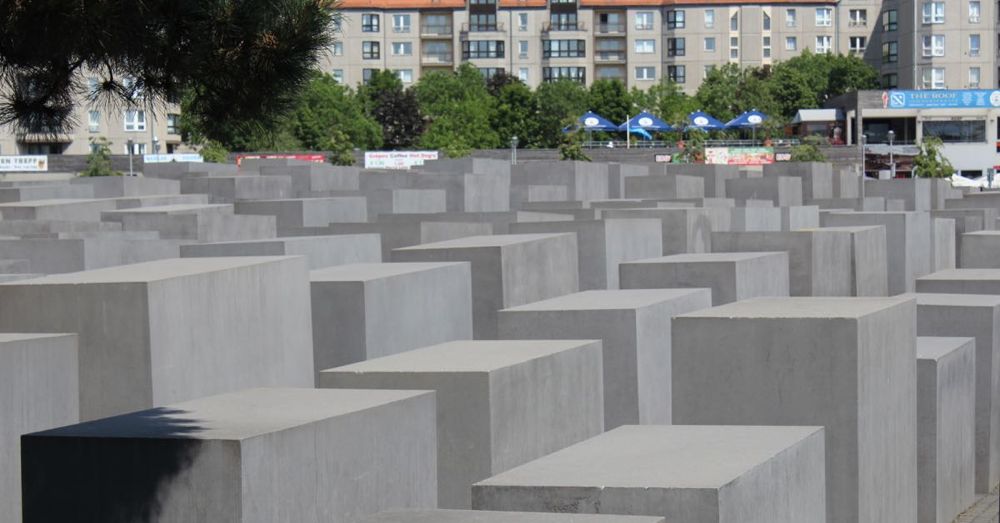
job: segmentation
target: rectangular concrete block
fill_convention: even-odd
[[[739,166],[703,164],[678,164],[656,163],[649,164],[651,174],[671,174],[697,177],[703,179],[705,196],[719,198],[727,197],[725,185],[726,180],[739,177]]]
[[[551,199],[566,200],[582,200],[605,199],[609,197],[609,176],[607,164],[575,161],[532,161],[510,166],[510,204],[512,209],[519,209],[522,203],[529,201],[528,188],[533,185],[538,186],[563,187],[562,195]]]
[[[905,211],[928,211],[932,209],[931,188],[931,180],[923,178],[896,179],[884,180],[866,179],[864,188],[866,196],[882,197],[888,200],[902,200]]]
[[[969,338],[917,337],[918,375],[918,522],[923,523],[951,523],[962,512],[974,503],[975,463],[974,435],[975,363],[975,339]]]
[[[692,523],[818,523],[825,521],[824,462],[823,428],[814,427],[687,426],[624,426],[478,483],[473,489],[473,505],[475,509],[642,515],[662,516],[668,521]]]
[[[260,215],[275,216],[278,230],[284,230],[299,227],[327,226],[331,223],[347,223],[366,222],[368,217],[365,197],[351,197],[309,198],[274,200],[241,201],[235,204],[235,213],[242,215]]]
[[[602,214],[603,219],[624,218],[656,218],[662,222],[662,243],[664,255],[670,254],[712,252],[711,236],[714,231],[730,231],[732,226],[732,209],[716,207],[705,208],[665,208],[604,210]]]
[[[931,217],[932,232],[931,243],[931,272],[956,268],[956,227],[954,219],[946,218],[939,218]]]
[[[772,201],[775,206],[798,206],[803,205],[803,187],[801,178],[787,176],[775,176],[771,177],[730,179],[725,181],[727,197],[736,199],[738,206],[745,206],[745,201],[753,199],[767,199]]]
[[[710,307],[711,295],[709,289],[650,289],[633,290],[588,291],[502,310],[499,316],[499,339],[601,339],[603,343],[604,369],[604,399],[605,427],[609,429],[626,424],[671,423],[670,390],[671,377],[670,316]]]
[[[80,388],[80,418],[87,420],[254,386],[312,386],[314,382],[312,360],[307,263],[303,257],[233,257],[164,260],[0,284],[0,332],[76,332],[79,336]]]
[[[973,337],[975,341],[975,414],[976,492],[989,492],[1000,480],[1000,295],[977,295],[920,293],[915,295],[917,300],[918,322],[918,336],[950,336]]]
[[[130,197],[157,195],[180,195],[180,183],[174,180],[153,178],[154,177],[107,176],[105,177],[78,177],[70,180],[70,187],[81,188],[89,187],[94,198],[107,198]]]
[[[1000,295],[1000,269],[984,268],[962,268],[940,271],[918,278],[916,282],[916,292],[922,293],[984,294]]]
[[[868,296],[872,297],[889,295],[888,288],[888,259],[886,235],[886,229],[882,226],[844,226],[842,227],[824,227],[818,230],[828,234],[845,234],[850,237],[851,245],[851,275],[852,289],[850,295],[859,297]]]
[[[286,176],[291,179],[292,188],[295,197],[305,197],[328,191],[359,190],[359,177],[362,171],[360,168],[351,166],[336,166],[328,164],[321,164],[309,162],[299,165],[288,165],[282,166],[274,165],[258,167],[261,176]]]
[[[710,288],[712,293],[712,305],[718,305],[756,297],[780,297],[789,295],[789,271],[788,254],[784,252],[754,252],[750,253],[717,253],[681,254],[620,263],[621,287],[625,289],[680,288]]]
[[[650,175],[651,166],[642,164],[624,163],[608,163],[609,183],[608,198],[623,198],[625,191],[625,180],[631,177],[646,176]]]
[[[762,166],[764,178],[787,176],[800,178],[803,192],[803,198],[806,203],[816,199],[826,199],[834,197],[834,179],[833,164],[826,162],[780,162]]]
[[[569,233],[552,234],[519,234],[488,236],[477,236],[396,249],[392,254],[392,262],[465,261],[471,262],[473,317],[473,330],[475,339],[496,339],[498,310],[577,292],[579,285],[576,236]]]
[[[73,334],[0,334],[0,422],[0,521],[21,522],[21,450],[20,435],[27,433],[77,423],[79,419],[79,407],[77,336]]]
[[[888,271],[888,288],[890,296],[913,291],[915,279],[931,272],[933,258],[931,256],[932,232],[929,214],[925,212],[887,212],[881,213],[861,213],[857,212],[831,213],[824,216],[823,225],[832,227],[843,226],[860,226],[881,225],[886,228],[888,263],[892,270]]]
[[[815,425],[825,426],[826,448],[827,521],[872,523],[890,521],[917,521],[916,374],[916,302],[911,298],[756,298],[677,316],[673,321],[673,421],[677,424]]]
[[[94,237],[69,237],[53,236],[27,237],[23,239],[0,239],[0,259],[14,259],[27,260],[32,272],[46,274],[65,273],[97,269],[135,263],[178,257],[180,241],[122,237],[107,237],[99,235]]]
[[[557,221],[511,224],[510,232],[515,234],[569,232],[576,233],[577,241],[581,290],[612,289],[619,288],[618,266],[621,262],[657,256],[662,252],[662,226],[660,220],[651,218],[622,219],[618,218],[608,218],[603,220],[581,221]]]
[[[663,518],[651,517],[606,515],[552,514],[542,513],[457,510],[436,509],[432,510],[421,510],[413,509],[388,511],[360,519],[357,523],[666,523]]]
[[[997,211],[993,209],[946,209],[931,211],[932,218],[948,218],[954,220],[955,229],[956,267],[962,267],[961,256],[963,245],[963,237],[965,233],[987,230],[995,230]]]
[[[323,371],[319,379],[320,387],[332,388],[435,390],[438,410],[438,506],[445,508],[470,508],[471,484],[602,433],[604,425],[601,343],[595,340],[579,341],[455,341]]]
[[[0,203],[0,220],[45,220],[68,221],[101,221],[101,212],[116,209],[116,205],[114,199],[49,199],[18,202]]]
[[[820,226],[819,206],[814,205],[799,206],[780,207],[781,213],[781,230],[794,230],[806,228],[815,228]]]
[[[211,203],[233,203],[239,200],[267,200],[291,198],[293,190],[291,178],[286,176],[265,176],[241,174],[234,176],[216,176],[187,178],[181,179],[181,192],[187,194],[208,194]]]
[[[961,268],[984,269],[991,269],[1000,268],[1000,231],[992,230],[982,230],[974,232],[969,232],[962,235],[962,243]]]
[[[732,219],[731,230],[740,232],[745,231],[777,231],[782,230],[782,214],[781,209],[771,206],[747,206],[729,209],[732,214]]]
[[[95,521],[128,521],[249,523],[283,521],[314,523],[345,521],[391,508],[434,508],[436,497],[436,441],[434,392],[424,391],[278,389],[249,389],[27,435],[22,441],[25,523],[78,520],[81,514]]]
[[[470,263],[371,263],[344,265],[310,272],[313,327],[312,336],[316,371],[394,354],[447,341],[472,338],[473,332],[471,270]]]
[[[631,177],[625,180],[625,190],[624,197],[629,198],[660,199],[675,199],[702,198],[706,196],[705,181],[700,177],[672,174],[655,174],[650,176],[640,177]]]
[[[348,264],[373,262],[377,263],[382,262],[380,236],[375,234],[287,237],[263,240],[253,240],[180,245],[180,255],[185,258],[239,256],[272,256],[301,255],[307,258],[310,270]]]
[[[94,197],[94,191],[91,187],[77,184],[64,184],[38,185],[11,187],[0,187],[0,203],[19,202],[34,200],[63,199],[85,199]]]
[[[293,235],[313,234],[320,235],[341,235],[378,234],[381,239],[382,260],[389,260],[394,249],[422,244],[449,240],[472,236],[490,235],[494,233],[494,227],[491,223],[477,222],[460,222],[422,221],[417,219],[410,221],[367,223],[345,223],[331,224],[324,228],[295,229],[283,232]]]

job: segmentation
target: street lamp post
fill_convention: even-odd
[[[517,148],[519,140],[517,136],[513,136],[510,141],[511,149],[511,164],[516,166],[517,160]]]
[[[128,152],[129,166],[129,176],[134,176],[133,167],[133,152],[134,142],[132,138],[129,138],[127,141]]]
[[[862,184],[864,183],[864,179],[866,175],[866,146],[867,136],[863,134],[860,137],[862,166],[861,173]]]
[[[896,176],[896,168],[894,160],[894,155],[893,144],[895,135],[894,131],[890,129],[887,134],[889,143],[890,169],[890,175],[893,180]]]

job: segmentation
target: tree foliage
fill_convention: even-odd
[[[382,142],[382,134],[378,124],[365,114],[358,96],[349,89],[336,82],[332,77],[326,74],[316,73],[299,96],[294,110],[287,123],[292,135],[296,138],[303,148],[311,150],[334,150],[334,142],[335,132],[340,132],[347,141],[363,149],[371,149],[379,147]]]
[[[813,135],[805,137],[801,143],[792,147],[791,154],[791,161],[796,162],[824,162],[828,160],[819,148],[820,145],[826,145],[826,140],[822,137]]]
[[[381,126],[383,146],[387,149],[405,149],[413,147],[419,139],[424,129],[424,121],[415,92],[411,89],[404,89],[401,80],[391,71],[385,70],[374,73],[369,83],[359,88],[359,94],[367,114]]]
[[[518,137],[519,147],[529,147],[537,145],[539,136],[538,129],[539,123],[537,117],[539,112],[536,98],[529,88],[518,79],[501,87],[496,96],[497,106],[492,118],[492,125],[502,143],[508,143],[513,136]]]
[[[943,144],[942,140],[935,136],[924,136],[920,144],[920,151],[914,158],[913,163],[917,176],[921,177],[936,178],[950,177],[956,171],[949,161],[941,155],[940,150]]]
[[[588,110],[588,92],[581,84],[568,80],[560,80],[555,82],[545,83],[538,87],[535,94],[538,107],[537,124],[537,135],[534,142],[538,147],[554,148],[559,146],[562,141],[562,130],[567,122],[573,122]]]
[[[86,177],[119,176],[123,173],[113,171],[111,160],[111,152],[110,148],[112,144],[107,138],[104,137],[90,138],[91,148],[91,152],[88,156],[86,169],[79,175]]]
[[[332,43],[331,23],[336,16],[328,0],[147,0],[140,2],[101,0],[71,2],[0,0],[0,93],[0,122],[31,132],[67,130],[73,126],[74,101],[82,94],[97,104],[113,107],[157,107],[189,90],[193,94],[187,109],[197,120],[201,131],[209,139],[226,138],[234,129],[248,133],[269,129],[293,107],[300,88],[308,81],[322,51]]]
[[[464,63],[456,72],[432,72],[422,77],[415,87],[416,96],[422,111],[428,117],[429,123],[419,143],[422,148],[449,150],[457,154],[472,149],[497,147],[501,144],[497,133],[491,126],[491,115],[495,109],[496,101],[487,91],[484,79],[476,68]]]
[[[625,121],[629,114],[633,110],[631,98],[623,83],[615,79],[600,79],[593,82],[588,93],[589,109],[617,124]]]

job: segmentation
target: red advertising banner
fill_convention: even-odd
[[[243,160],[250,159],[291,159],[317,163],[325,163],[327,159],[324,154],[238,154],[236,157],[236,164],[239,166]]]

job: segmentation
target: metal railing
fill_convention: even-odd
[[[626,24],[622,23],[600,23],[596,25],[596,32],[599,34],[622,34],[626,32]]]
[[[450,24],[426,24],[421,26],[421,34],[425,36],[450,36],[453,32],[453,26]]]
[[[627,51],[597,51],[594,55],[595,62],[608,63],[612,63],[623,62],[627,60]]]
[[[470,32],[502,32],[506,29],[504,25],[501,21],[496,23],[481,23],[477,24],[463,23],[462,26],[461,31],[465,33]]]
[[[575,22],[555,23],[549,22],[543,22],[541,29],[542,32],[561,31],[586,31],[586,25],[582,22]]]
[[[422,63],[431,64],[452,64],[454,60],[453,58],[453,54],[447,53],[449,54],[422,54],[421,59]]]

